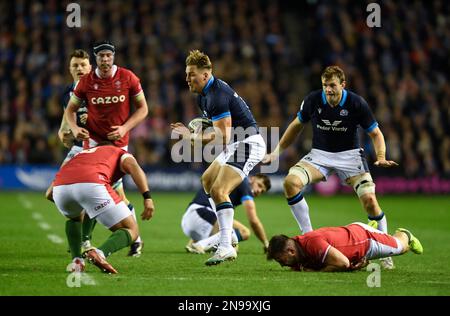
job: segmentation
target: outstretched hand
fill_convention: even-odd
[[[144,220],[149,220],[153,215],[155,209],[154,204],[152,199],[145,199],[144,202],[144,210],[141,215],[141,219]]]
[[[268,164],[277,159],[278,159],[278,155],[277,155],[274,153],[270,153],[265,155],[261,162],[263,164]]]
[[[182,123],[180,122],[176,122],[178,123],[171,123],[170,126],[175,134],[180,135],[184,138],[189,138],[191,133],[187,127]]]
[[[376,166],[386,168],[398,166],[398,162],[397,164],[396,162],[391,160],[380,159],[374,162],[375,167]]]

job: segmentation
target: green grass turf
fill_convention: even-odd
[[[126,258],[127,248],[112,255],[108,261],[121,272],[117,275],[104,275],[94,266],[88,265],[87,275],[96,282],[94,286],[81,283],[81,287],[67,287],[66,280],[68,273],[64,270],[70,259],[65,241],[59,244],[50,241],[47,236],[52,233],[64,239],[64,219],[57,211],[54,205],[43,198],[43,194],[23,192],[1,192],[0,197],[0,295],[167,295],[172,296],[245,295],[265,296],[318,295],[450,295],[450,197],[440,196],[381,196],[379,200],[388,217],[389,229],[392,233],[396,227],[407,227],[421,239],[425,251],[422,257],[411,253],[395,258],[396,270],[381,272],[381,287],[369,288],[365,281],[371,272],[363,271],[348,273],[304,273],[291,271],[265,259],[260,242],[252,235],[249,240],[240,244],[239,256],[236,261],[210,267],[203,265],[209,255],[195,255],[186,253],[184,247],[187,241],[180,228],[181,217],[193,194],[181,193],[153,193],[156,206],[155,217],[148,222],[140,222],[141,234],[145,242],[144,253],[141,258]],[[366,217],[355,195],[329,197],[307,196],[313,227],[344,225],[354,221],[366,221]],[[280,233],[291,235],[297,234],[298,228],[283,197],[278,195],[260,197],[256,201],[259,214],[269,236]],[[94,232],[93,243],[99,245],[110,233],[98,224]],[[128,195],[140,214],[142,209],[140,196],[134,193]],[[244,212],[241,207],[236,210],[236,218],[248,225]],[[38,222],[44,222],[51,227],[39,227]]]

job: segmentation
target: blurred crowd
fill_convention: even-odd
[[[301,4],[258,0],[208,1],[191,0],[155,1],[80,1],[82,23],[81,28],[69,28],[66,24],[66,5],[70,2],[17,0],[13,2],[0,1],[0,164],[60,164],[66,152],[56,136],[63,112],[60,95],[72,80],[68,71],[68,57],[75,48],[85,49],[92,55],[92,43],[107,38],[116,45],[116,64],[130,69],[139,76],[150,108],[149,118],[133,130],[130,148],[142,165],[173,167],[169,123],[179,121],[186,122],[199,115],[193,95],[188,90],[185,81],[185,58],[190,49],[199,49],[210,55],[216,76],[228,82],[249,104],[260,126],[280,127],[282,132],[295,117],[302,99],[309,91],[321,88],[320,74],[327,65],[338,64],[346,71],[347,88],[363,96],[369,103],[385,136],[388,157],[400,163],[400,167],[388,173],[408,176],[450,176],[450,5],[445,1],[381,1],[381,28],[369,28],[366,24],[368,1],[307,1]],[[284,153],[280,170],[284,172],[311,148],[311,129],[306,129],[297,143]],[[374,155],[369,138],[361,132],[362,144],[371,163]],[[269,149],[277,144],[269,144]]]

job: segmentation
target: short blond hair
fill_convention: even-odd
[[[330,80],[334,77],[336,77],[339,79],[340,83],[343,83],[345,80],[345,76],[344,71],[338,66],[334,65],[332,66],[328,66],[324,71],[321,76],[322,79],[326,80]]]
[[[186,65],[189,66],[197,66],[197,68],[202,69],[207,69],[211,70],[212,69],[212,65],[210,60],[208,56],[202,52],[198,50],[191,50],[189,54],[186,59]]]

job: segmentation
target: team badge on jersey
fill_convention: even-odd
[[[346,109],[342,109],[340,112],[340,116],[348,116],[348,111]]]
[[[322,110],[319,106],[318,111],[318,113],[321,114]]]
[[[98,90],[98,84],[94,84],[94,86],[93,86],[95,90]]]

